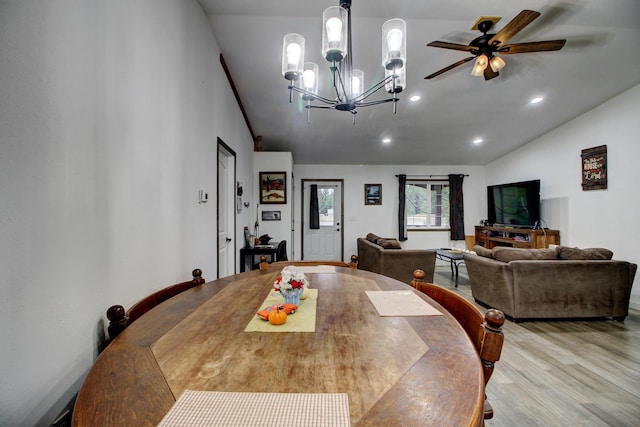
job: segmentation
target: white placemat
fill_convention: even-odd
[[[439,311],[430,305],[411,290],[402,290],[400,291],[365,291],[365,292],[381,316],[419,316],[442,315]]]
[[[157,427],[208,427],[213,426],[236,427],[330,427],[349,427],[350,423],[348,396],[343,393],[253,393],[201,391],[185,390]]]

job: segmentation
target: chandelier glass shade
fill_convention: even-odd
[[[351,0],[340,0],[340,6],[333,6],[326,9],[323,14],[322,31],[322,55],[329,63],[329,67],[332,77],[334,95],[331,99],[318,94],[319,66],[314,62],[305,62],[305,40],[302,35],[294,33],[286,34],[283,39],[282,62],[282,76],[289,81],[290,103],[293,98],[293,92],[297,92],[306,103],[307,115],[309,121],[309,109],[314,108],[334,109],[351,112],[355,116],[357,108],[392,102],[396,113],[397,94],[405,88],[406,82],[406,22],[401,19],[392,19],[385,22],[382,27],[382,65],[385,75],[384,79],[367,88],[363,71],[352,67],[353,55],[351,40]],[[367,99],[382,88],[392,97],[373,100]]]

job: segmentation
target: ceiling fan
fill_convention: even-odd
[[[484,76],[485,80],[493,79],[499,75],[498,71],[506,65],[505,61],[497,54],[503,55],[510,54],[560,50],[567,43],[565,39],[507,44],[506,42],[541,15],[538,11],[523,10],[499,31],[493,35],[488,33],[501,18],[494,16],[481,16],[476,20],[471,29],[478,30],[484,34],[471,41],[468,45],[439,41],[430,42],[427,46],[470,52],[473,56],[461,60],[425,77],[425,79],[431,79],[470,61],[477,58],[472,71],[473,76]]]

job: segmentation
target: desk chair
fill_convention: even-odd
[[[275,257],[276,257],[275,261],[288,261],[286,245],[286,240],[281,240],[278,244],[276,248],[276,253]]]
[[[170,286],[155,292],[140,300],[125,312],[124,306],[118,305],[114,305],[109,308],[106,313],[107,317],[110,321],[108,329],[110,340],[113,340],[121,332],[141,316],[156,306],[170,298],[180,293],[206,282],[202,275],[201,269],[194,269],[192,272],[193,279]]]
[[[482,362],[485,388],[493,372],[495,363],[499,360],[504,340],[504,336],[501,328],[505,321],[505,316],[500,310],[490,309],[483,315],[481,311],[469,301],[460,295],[446,288],[430,283],[424,282],[425,273],[421,270],[415,270],[411,286],[424,293],[440,304],[444,308],[455,318],[465,331],[473,343]],[[484,419],[492,419],[494,414],[493,410],[485,395],[484,410]]]

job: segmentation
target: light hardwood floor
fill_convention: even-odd
[[[487,388],[487,394],[495,412],[494,418],[486,422],[487,427],[566,426],[640,426],[640,311],[632,309],[624,323],[607,320],[585,321],[543,321],[516,323],[507,320],[504,327],[505,341],[500,362],[496,362],[496,369]],[[454,284],[448,263],[437,261],[434,282],[454,290]],[[466,269],[461,264],[458,292],[473,301]],[[486,308],[479,306],[484,313]]]

